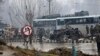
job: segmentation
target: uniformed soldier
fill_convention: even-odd
[[[86,25],[86,30],[88,36],[89,33],[89,29],[88,25]]]
[[[95,29],[96,40],[98,52],[98,56],[100,56],[100,25],[96,25],[94,29]]]
[[[91,40],[93,40],[94,33],[94,29],[92,24],[90,28]]]

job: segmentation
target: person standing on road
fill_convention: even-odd
[[[98,53],[98,56],[100,56],[100,34],[99,32],[96,36],[96,40]]]
[[[94,29],[92,24],[90,28],[91,40],[93,40],[94,33]]]
[[[86,30],[87,36],[89,33],[89,28],[87,24],[86,26]]]
[[[98,53],[98,56],[100,56],[100,25],[97,25],[93,28],[95,29],[94,33],[95,31],[96,40]]]
[[[82,35],[78,28],[75,28],[75,32],[74,36],[75,36],[76,43],[78,43],[78,39],[81,38],[81,34]]]

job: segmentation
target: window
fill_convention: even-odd
[[[79,19],[76,19],[76,23],[79,23]]]
[[[85,18],[77,18],[76,20],[75,18],[75,23],[73,24],[83,24],[87,21],[86,20]]]
[[[83,20],[84,24],[86,21],[85,17]]]
[[[93,17],[89,17],[91,18],[86,18],[86,22],[89,23],[93,23],[94,22]]]
[[[57,20],[58,24],[59,25],[64,25],[64,20],[60,19]]]
[[[94,17],[96,18],[92,18],[94,19],[94,23],[97,23],[99,18],[100,17]]]
[[[98,22],[100,22],[100,18],[99,16]]]
[[[79,22],[82,23],[83,21],[81,18]]]
[[[74,24],[75,23],[75,19],[71,19],[71,24]]]

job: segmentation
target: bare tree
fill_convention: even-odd
[[[36,6],[35,0],[12,0],[12,2],[10,2],[9,8],[9,12],[11,15],[13,19],[11,20],[16,21],[18,21],[15,23],[19,23],[20,21],[21,26],[28,25],[30,24],[30,21],[32,21],[34,17],[35,6]]]
[[[36,5],[33,6],[33,4],[31,4],[32,0],[25,0],[25,4],[26,14],[26,19],[29,23],[29,26],[30,24],[33,28],[33,20],[35,7]],[[31,45],[32,43],[32,36],[29,37],[30,43]]]
[[[35,8],[36,4],[35,5],[35,0],[12,0],[12,1],[9,7],[9,15],[12,23],[11,24],[16,27],[17,26],[18,26],[21,28],[26,25],[31,25],[33,28],[33,22],[32,24],[33,21]],[[30,37],[30,42],[31,44],[32,40],[31,38],[33,37]],[[19,26],[19,25],[20,25],[21,26]]]

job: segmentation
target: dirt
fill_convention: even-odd
[[[48,52],[38,51],[34,49],[30,50],[31,49],[26,49],[18,47],[9,46],[5,45],[0,45],[0,52],[1,52],[0,56],[72,56],[72,50],[67,48],[61,47],[63,48],[56,48],[49,51]],[[77,51],[77,56],[97,56],[95,55],[91,55],[82,53],[81,51]]]

